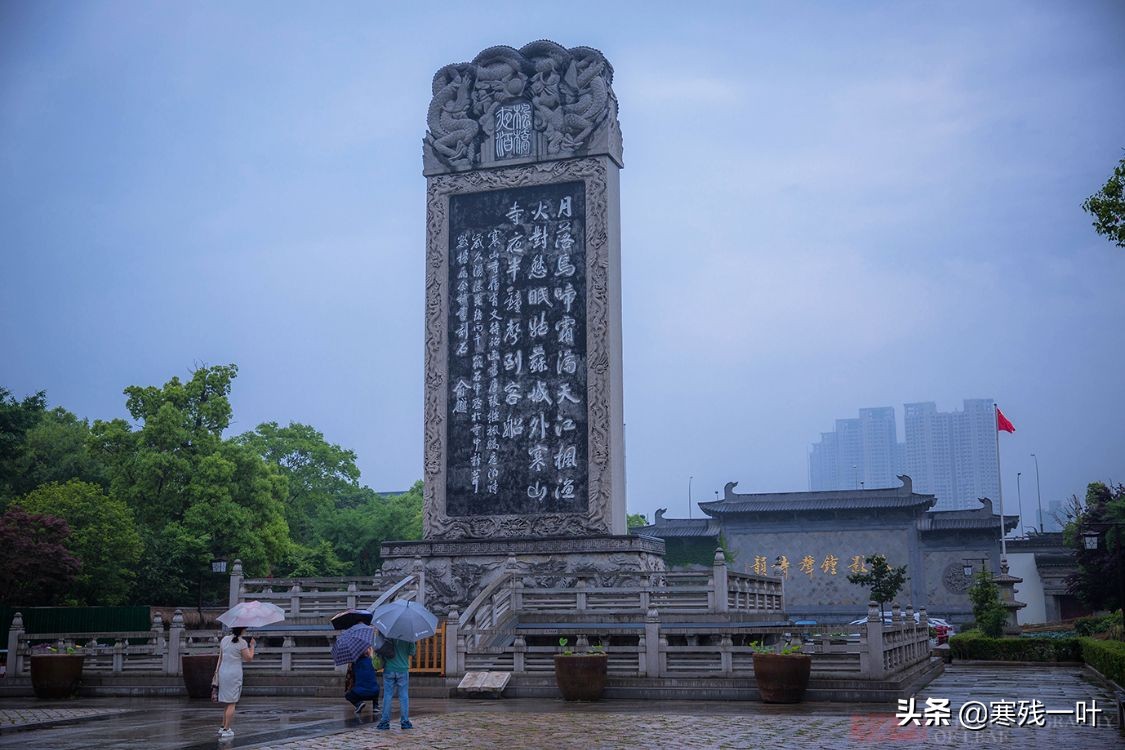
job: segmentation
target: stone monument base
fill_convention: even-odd
[[[592,586],[615,586],[640,574],[664,571],[665,544],[660,538],[632,535],[606,535],[602,536],[436,540],[386,542],[381,547],[384,580],[400,578],[413,573],[421,573],[424,578],[426,607],[443,616],[455,605],[461,611],[510,564],[523,573],[527,587],[546,588],[573,584],[573,579],[580,575],[589,579]]]

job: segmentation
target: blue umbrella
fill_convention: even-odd
[[[372,646],[374,635],[374,630],[372,626],[364,624],[356,624],[341,632],[331,647],[331,651],[334,663],[338,666],[352,663],[363,654],[366,650]]]
[[[437,617],[422,606],[414,602],[399,599],[381,606],[373,612],[372,623],[385,637],[404,641],[415,642],[435,634],[438,624]]]

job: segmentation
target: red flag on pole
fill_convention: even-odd
[[[1015,433],[1015,426],[1007,419],[997,405],[996,410],[996,422],[997,430],[1011,433]]]

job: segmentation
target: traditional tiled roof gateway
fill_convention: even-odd
[[[727,482],[723,500],[699,503],[699,507],[710,516],[719,517],[730,514],[765,513],[836,510],[903,509],[925,509],[933,506],[937,500],[934,495],[913,493],[910,476],[899,476],[903,484],[897,488],[778,493],[736,494],[733,490],[738,482]]]
[[[712,519],[665,519],[663,515],[666,509],[661,509],[656,512],[654,524],[634,529],[636,533],[663,538],[718,538],[721,529],[719,521]]]
[[[956,531],[966,530],[997,529],[1000,523],[998,515],[993,512],[992,501],[987,498],[980,498],[981,508],[970,510],[942,511],[932,511],[925,514],[918,522],[918,529],[923,532]],[[1009,531],[1017,526],[1019,522],[1019,515],[1004,515],[1005,532]]]

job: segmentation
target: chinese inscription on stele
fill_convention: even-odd
[[[530,102],[515,102],[507,105],[498,106],[495,111],[494,156],[497,160],[530,156],[532,152],[532,112]]]
[[[585,513],[588,504],[585,246],[585,185],[581,181],[451,196],[449,244],[449,389],[447,400],[446,512],[451,516],[560,513]]]

